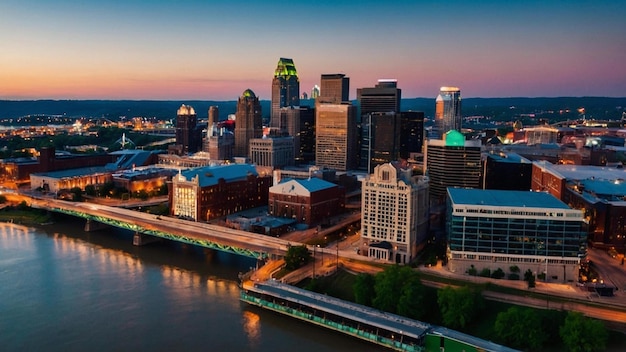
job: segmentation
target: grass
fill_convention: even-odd
[[[11,222],[24,225],[30,226],[43,224],[48,223],[52,221],[52,217],[48,212],[40,210],[32,209],[18,209],[10,207],[6,207],[0,211],[0,222]]]

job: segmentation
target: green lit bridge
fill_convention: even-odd
[[[45,199],[33,198],[30,203],[32,207],[65,214],[85,219],[90,223],[103,224],[129,230],[135,232],[135,243],[142,241],[143,236],[151,236],[245,256],[258,259],[265,259],[271,256],[284,256],[289,245],[287,241],[274,237],[226,228],[210,224],[188,221],[170,217],[162,217],[121,208],[89,203],[77,203],[54,199]]]

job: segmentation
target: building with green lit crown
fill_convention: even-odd
[[[263,134],[261,107],[259,100],[251,89],[247,89],[238,100],[236,113],[235,134],[235,145],[234,156],[243,157],[249,157],[249,141],[254,138],[261,138]]]
[[[284,107],[295,107],[300,105],[299,79],[297,73],[293,60],[289,58],[280,58],[277,65],[272,82],[271,113],[271,119],[270,123],[273,125],[278,120],[280,109]]]
[[[586,224],[581,210],[572,209],[564,203],[548,193],[542,192],[448,188],[447,225],[448,249],[448,267],[452,272],[474,274],[502,270],[505,275],[515,274],[522,277],[528,269],[541,280],[549,282],[572,282],[578,280],[580,260],[586,256]]]
[[[446,196],[446,187],[480,188],[481,164],[481,140],[466,140],[464,136],[456,130],[452,130],[444,135],[444,139],[429,139],[427,143],[426,152],[426,172],[429,177],[430,183],[430,197],[431,203],[438,204],[444,204]]]

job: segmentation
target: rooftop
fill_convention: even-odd
[[[204,187],[216,185],[220,179],[224,179],[227,182],[232,182],[246,179],[250,175],[258,176],[255,166],[250,164],[231,164],[227,165],[208,166],[190,169],[181,173],[188,181],[197,176],[199,179],[199,183],[200,187]]]
[[[543,192],[517,191],[501,190],[491,190],[456,188],[449,187],[447,190],[453,204],[458,205],[470,205],[489,206],[512,207],[544,208],[569,210],[570,208],[564,203],[550,194]]]
[[[99,174],[110,172],[104,167],[88,167],[84,168],[79,168],[63,170],[55,171],[44,173],[37,173],[33,175],[35,175],[61,179],[62,178],[66,178],[77,177],[101,173]]]

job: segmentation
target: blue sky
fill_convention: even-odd
[[[405,97],[435,97],[440,86],[449,85],[460,87],[464,97],[550,96],[626,96],[626,4],[616,1],[457,1],[435,2],[413,1],[249,1],[245,2],[199,1],[77,1],[5,0],[0,5],[0,68],[0,99],[103,99],[234,100],[248,87],[263,99],[269,99],[273,71],[280,57],[293,58],[299,74],[302,92],[310,92],[322,73],[344,73],[351,78],[350,94],[353,99],[357,88],[373,86],[379,78],[395,78]]]

